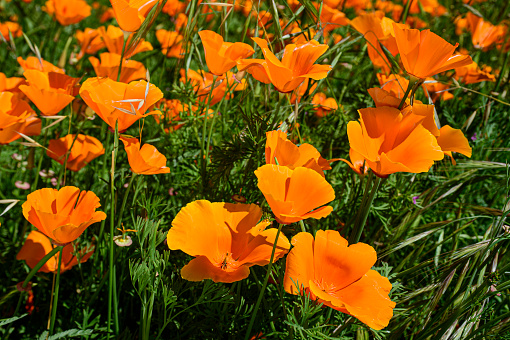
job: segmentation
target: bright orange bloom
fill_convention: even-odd
[[[470,64],[472,61],[470,56],[465,55],[453,54],[458,44],[453,46],[437,35],[429,30],[420,31],[415,29],[409,29],[401,28],[398,24],[393,24],[396,41],[402,63],[407,73],[417,78],[423,79],[448,70]]]
[[[150,175],[166,173],[170,173],[170,169],[166,165],[167,160],[165,156],[158,151],[154,146],[146,143],[140,149],[140,143],[138,139],[133,137],[125,137],[121,136],[120,139],[123,143],[128,157],[128,161],[131,167],[131,171],[137,174],[146,175]]]
[[[121,57],[121,55],[113,53],[100,53],[100,60],[94,57],[89,57],[89,60],[93,67],[97,77],[107,77],[116,81],[118,77],[119,68]],[[135,80],[145,79],[146,75],[146,70],[143,64],[137,61],[124,59],[122,67],[121,74],[119,81],[123,83],[128,83]]]
[[[47,152],[47,155],[59,163],[64,164],[67,156],[67,161],[66,168],[74,171],[78,171],[93,160],[106,152],[100,141],[94,137],[81,134],[75,135],[69,134],[64,137],[50,140]]]
[[[473,62],[473,63],[466,66],[455,69],[455,73],[454,78],[461,82],[465,84],[471,84],[480,82],[485,81],[490,81],[495,82],[495,75],[491,74],[492,69],[489,65],[482,68],[479,67],[477,63]]]
[[[19,24],[14,22],[7,21],[3,23],[0,23],[0,32],[8,43],[10,40],[10,38],[9,31],[14,39],[21,36],[22,34],[22,30]]]
[[[266,41],[259,38],[252,38],[262,50],[265,59],[245,59],[238,62],[238,69],[241,71],[246,69],[256,79],[267,84],[272,83],[279,92],[286,93],[293,91],[307,78],[318,80],[325,78],[331,69],[331,65],[322,65],[314,64],[317,59],[328,50],[328,45],[320,44],[317,41],[313,40],[301,45],[290,44],[286,46],[281,61],[271,52]]]
[[[31,231],[22,247],[16,257],[17,260],[25,260],[26,264],[32,269],[37,265],[40,260],[54,249],[50,239],[42,233],[36,230]],[[90,249],[83,249],[79,251],[80,260],[74,255],[78,252],[74,248],[73,244],[68,244],[63,247],[60,273],[63,273],[79,263],[85,263],[94,252],[94,246]],[[58,261],[58,253],[55,256],[50,258],[41,268],[38,272],[44,272],[48,273],[57,271]]]
[[[81,78],[73,78],[61,73],[49,72],[48,73],[36,70],[28,70],[23,73],[30,85],[20,85],[19,88],[39,109],[43,115],[48,116],[56,115],[69,104],[73,100],[77,93],[78,87],[77,83]]]
[[[38,59],[37,57],[30,56],[32,57],[28,57],[25,61],[22,57],[18,57],[17,60],[20,65],[23,69],[25,71],[33,69],[45,72],[65,73],[65,71],[46,61],[42,59]]]
[[[348,245],[347,240],[340,236],[339,232],[332,230],[318,230],[314,238],[311,234],[302,232],[293,237],[291,242],[293,246],[286,259],[286,267],[283,286],[286,292],[296,295],[308,295],[309,298],[332,308],[353,316],[373,329],[380,330],[387,326],[393,315],[393,309],[396,305],[389,297],[392,286],[388,279],[370,268],[376,263],[377,255],[373,247],[363,243]]]
[[[203,30],[198,32],[203,44],[205,52],[205,59],[210,72],[218,76],[220,76],[224,74],[235,66],[236,66],[239,60],[250,57],[254,53],[254,49],[250,45],[240,42],[232,43],[224,41],[222,36],[212,31],[207,30]]]
[[[306,143],[301,144],[299,147],[287,139],[287,135],[284,131],[277,130],[266,132],[267,138],[265,148],[265,156],[266,164],[276,164],[294,169],[298,167],[305,167],[317,171],[324,178],[324,174],[323,170],[330,170],[331,167],[328,161],[322,157],[315,147],[310,144]]]
[[[97,30],[105,44],[109,52],[121,55],[123,47],[124,41],[124,34],[120,28],[110,25],[109,25],[107,29],[104,27],[99,27]],[[151,43],[141,39],[137,44],[133,46],[129,49],[124,52],[124,56],[127,60],[136,54],[143,52],[153,50]],[[126,40],[126,49],[130,43],[133,38],[133,34]]]
[[[87,17],[91,15],[91,8],[85,0],[47,0],[43,9],[44,11],[53,16],[54,15],[57,20],[61,25],[65,26],[78,23]]]
[[[190,203],[180,210],[172,223],[172,228],[168,231],[167,238],[168,247],[172,250],[179,249],[195,258],[181,269],[181,276],[188,281],[201,281],[208,278],[216,282],[222,282],[229,283],[242,280],[248,277],[250,273],[249,267],[256,265],[264,266],[269,263],[277,232],[275,228],[265,229],[270,223],[266,221],[259,222],[262,216],[262,210],[256,204],[248,204],[212,203],[206,200],[199,200]],[[289,251],[290,243],[286,237],[281,232],[277,241],[273,262],[283,257]]]
[[[400,99],[403,97],[409,85],[409,81],[405,78],[399,75],[391,74],[388,76],[382,73],[377,73],[377,77],[382,89],[388,92],[393,96]]]
[[[112,6],[114,11],[116,20],[117,20],[118,24],[123,31],[129,32],[133,32],[138,30],[144,21],[146,17],[155,5],[159,3],[159,0],[110,0]]]
[[[97,29],[85,28],[85,31],[77,30],[75,35],[80,45],[81,50],[77,56],[76,55],[77,60],[81,59],[84,54],[94,54],[98,52],[98,51],[106,46],[104,42]]]
[[[335,197],[334,191],[330,184],[316,171],[305,167],[298,167],[293,170],[287,167],[270,164],[266,164],[255,171],[258,181],[258,186],[264,195],[276,218],[279,223],[288,224],[300,221],[304,219],[311,218],[319,219],[328,216],[334,209],[330,206],[321,206],[332,201]]]
[[[410,7],[409,12],[411,14],[417,14],[421,13],[420,7],[426,12],[434,16],[441,16],[445,14],[447,10],[444,6],[440,5],[437,0],[413,0]],[[403,2],[405,6],[408,0],[404,0]]]
[[[19,85],[25,84],[26,82],[24,78],[18,77],[12,77],[8,78],[4,73],[0,72],[0,92],[20,92],[19,89]]]
[[[128,84],[114,81],[108,78],[89,78],[83,84],[80,90],[81,97],[90,108],[97,114],[114,130],[118,121],[118,131],[123,132],[139,119],[151,114],[159,113],[159,111],[154,111],[148,114],[146,114],[150,107],[156,103],[163,97],[163,93],[154,85],[150,84],[143,80],[132,82]]]
[[[368,173],[369,168],[366,162],[365,163],[365,159],[362,155],[351,148],[349,151],[349,155],[350,161],[345,159],[339,159],[339,160],[344,162],[354,171],[358,174],[358,175],[363,176]]]
[[[22,136],[18,132],[28,136],[40,135],[41,130],[41,120],[36,115],[28,103],[21,99],[16,95],[10,92],[0,92],[0,144],[8,144]]]
[[[320,13],[320,20],[323,26],[323,33],[325,37],[328,37],[329,33],[333,30],[339,27],[348,25],[350,21],[343,12],[342,12],[325,4],[322,5],[322,10]],[[320,4],[316,4],[315,6],[319,11],[320,7]]]
[[[435,102],[440,98],[443,101],[449,100],[454,98],[454,96],[449,90],[451,85],[441,83],[433,78],[427,78],[421,86],[426,89],[432,101]]]
[[[391,1],[381,0],[376,0],[375,6],[379,11],[374,12],[377,13],[384,12],[383,14],[378,17],[383,18],[385,17],[384,13],[389,14],[393,20],[397,22],[400,21],[404,8],[400,5],[399,4],[395,4]]]
[[[27,196],[27,200],[22,206],[23,214],[27,220],[41,232],[58,244],[66,244],[75,240],[83,233],[86,228],[92,224],[106,219],[106,213],[95,210],[100,206],[99,199],[92,191],[80,191],[79,187],[65,186],[59,190],[48,188],[44,188],[33,192]]]
[[[174,17],[185,10],[186,6],[187,5],[183,2],[178,1],[180,0],[170,0],[165,3],[165,4],[162,9],[162,11],[172,17]]]
[[[316,105],[315,111],[315,115],[319,117],[323,117],[327,115],[333,111],[338,109],[338,105],[335,99],[333,98],[328,97],[323,93],[319,92],[314,95],[314,96],[312,100],[312,104]]]
[[[184,122],[182,121],[181,116],[196,116],[198,111],[201,109],[198,106],[192,105],[190,110],[189,104],[182,104],[180,100],[174,99],[166,100],[168,99],[162,99],[159,106],[162,112],[162,115],[154,115],[156,122],[159,123],[164,124],[164,128],[165,132],[175,131],[184,126]],[[214,109],[209,109],[209,112],[207,118],[212,118],[214,113]],[[199,115],[204,116],[205,112]]]
[[[184,58],[184,51],[182,45],[183,36],[176,31],[169,31],[162,29],[156,30],[156,37],[160,44],[161,44],[162,52],[166,57],[172,57],[180,59]]]
[[[494,44],[502,42],[505,34],[505,27],[501,25],[493,25],[489,22],[483,20],[483,18],[479,17],[471,12],[468,12],[466,18],[468,27],[472,35],[472,42],[474,47],[486,51]]]

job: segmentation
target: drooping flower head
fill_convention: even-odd
[[[69,134],[64,137],[50,140],[47,152],[47,155],[59,163],[63,165],[67,158],[66,168],[74,171],[78,171],[93,160],[106,152],[100,141],[94,137],[81,134],[75,135]]]
[[[133,172],[138,174],[149,175],[167,173],[171,171],[166,165],[167,160],[165,156],[158,151],[154,146],[146,143],[141,148],[138,138],[120,136],[120,140],[123,142],[128,157],[128,161]]]
[[[22,136],[19,133],[29,136],[39,135],[41,131],[41,120],[37,117],[35,113],[27,102],[21,99],[16,95],[10,92],[0,92],[0,144],[8,144]]]
[[[112,53],[100,53],[100,59],[90,56],[89,60],[93,67],[97,77],[107,77],[115,81],[119,78],[119,82],[126,83],[126,84],[136,80],[145,79],[147,73],[145,66],[139,61],[123,59],[120,78],[118,76],[120,66],[121,56],[120,54]]]

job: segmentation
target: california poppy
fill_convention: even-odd
[[[322,65],[314,64],[317,59],[328,50],[328,45],[320,44],[317,41],[313,40],[301,45],[290,44],[286,45],[281,62],[269,49],[267,41],[259,38],[252,38],[262,50],[265,59],[244,59],[238,62],[238,67],[239,71],[246,70],[256,79],[267,84],[272,83],[279,92],[287,93],[294,90],[307,78],[318,80],[325,78],[331,69],[331,65]]]
[[[174,17],[185,10],[186,6],[186,4],[185,3],[178,0],[170,0],[165,3],[165,4],[162,9],[162,12],[167,14],[172,17]]]
[[[453,54],[458,44],[454,45],[450,44],[434,33],[429,30],[420,31],[415,29],[409,29],[403,28],[397,24],[393,24],[395,38],[402,63],[405,69],[408,73],[416,78],[423,79],[445,71],[470,64],[472,61],[471,57],[467,55]]]
[[[203,46],[204,46],[206,62],[210,72],[215,75],[219,76],[224,74],[235,66],[239,60],[250,57],[254,52],[253,48],[249,45],[241,42],[229,43],[231,42],[224,42],[223,37],[215,32],[208,30],[203,30],[198,33],[202,41]]]
[[[212,203],[206,200],[199,200],[190,203],[183,207],[173,220],[172,225],[167,235],[167,245],[172,250],[179,249],[195,258],[181,269],[181,276],[188,281],[200,281],[206,279],[210,279],[216,282],[230,283],[247,278],[250,273],[249,267],[256,265],[263,266],[269,263],[277,232],[275,228],[265,229],[270,223],[266,221],[259,222],[262,216],[262,210],[255,204]],[[290,243],[281,232],[276,244],[273,262],[283,257],[289,251]]]
[[[104,27],[99,27],[97,30],[106,47],[110,53],[121,55],[124,47],[124,34],[120,28],[110,25],[109,25],[107,29]],[[133,35],[131,35],[127,38],[126,42],[124,54],[124,58],[128,59],[137,54],[142,52],[149,51],[153,50],[152,44],[149,42],[142,39],[135,45],[128,49],[126,47],[130,45],[132,38],[133,40]]]
[[[316,106],[314,110],[317,117],[323,117],[327,115],[333,111],[338,109],[338,105],[335,99],[333,98],[327,97],[326,94],[325,94],[321,92],[317,92],[312,99],[312,103]]]
[[[25,71],[33,69],[45,72],[65,73],[64,69],[59,68],[43,59],[40,59],[36,57],[30,56],[25,61],[22,57],[18,57],[17,60],[20,65],[23,69]]]
[[[238,80],[233,72],[227,72],[225,75],[217,77],[215,81],[213,74],[200,70],[196,71],[189,69],[187,71],[181,68],[180,73],[181,76],[180,81],[184,83],[189,82],[193,87],[197,93],[199,101],[208,102],[210,96],[211,98],[210,106],[219,102],[225,95],[227,100],[228,99],[233,97],[233,91],[243,91],[246,87],[246,80],[244,79]]]
[[[505,31],[505,27],[501,25],[494,25],[480,17],[476,15],[469,11],[466,17],[468,27],[472,35],[472,42],[474,47],[486,51],[494,44],[501,43],[506,33]]]
[[[495,75],[491,74],[492,69],[489,65],[482,68],[479,67],[477,63],[473,62],[473,63],[463,67],[457,68],[455,70],[454,78],[461,82],[465,84],[471,84],[480,82],[485,81],[495,81]]]
[[[324,177],[324,172],[322,171],[331,169],[329,162],[323,158],[316,148],[310,144],[306,143],[301,144],[299,147],[287,139],[287,135],[284,131],[277,130],[266,132],[267,138],[265,148],[265,156],[266,164],[276,164],[294,169],[298,167],[306,167],[315,170]]]
[[[74,171],[78,171],[93,160],[106,152],[100,141],[94,137],[81,134],[75,135],[69,134],[64,137],[50,140],[47,152],[47,155],[59,163],[63,165],[67,158],[66,168]]]
[[[315,6],[320,13],[320,21],[323,26],[323,33],[325,37],[328,37],[329,32],[339,27],[348,25],[350,21],[345,14],[337,9],[331,7],[326,4],[322,4],[322,11],[320,11],[320,4],[317,3]]]
[[[100,53],[100,60],[95,57],[89,57],[89,60],[93,67],[97,77],[107,77],[115,81],[119,79],[119,82],[126,83],[136,80],[145,79],[147,70],[144,65],[139,61],[123,59],[123,63],[120,78],[118,77],[121,55],[113,53]]]
[[[19,85],[26,84],[26,82],[24,78],[20,77],[6,77],[5,73],[0,72],[0,92],[20,92],[19,87]]]
[[[80,51],[76,58],[78,60],[82,58],[84,54],[94,54],[98,52],[98,51],[106,46],[97,29],[85,28],[85,31],[77,30],[75,36],[78,41],[80,45]]]
[[[115,17],[120,27],[124,31],[129,32],[133,32],[138,30],[153,7],[161,1],[157,0],[110,0],[112,6],[114,11]]]
[[[89,78],[83,84],[80,90],[80,94],[85,103],[109,125],[114,130],[118,121],[118,131],[123,132],[139,119],[145,117],[150,114],[156,114],[160,111],[154,111],[148,114],[146,113],[150,107],[159,101],[163,96],[162,92],[154,85],[142,80],[132,82],[128,84],[117,82],[108,78]]]
[[[42,233],[36,230],[31,231],[22,247],[15,258],[18,260],[25,260],[26,264],[32,269],[37,265],[40,260],[52,251],[54,247],[48,237]],[[62,256],[60,272],[63,273],[79,263],[83,263],[87,261],[94,252],[94,247],[87,249],[76,250],[73,244],[66,244],[62,250]],[[53,273],[57,271],[58,261],[58,254],[53,257],[49,258],[47,262],[39,269],[39,272]],[[77,258],[76,254],[80,254]]]
[[[409,13],[414,14],[418,14],[422,12],[422,8],[424,12],[425,12],[435,16],[441,16],[445,14],[447,10],[444,6],[440,5],[437,0],[413,0],[410,5]],[[409,0],[405,0],[403,2],[405,6]]]
[[[6,22],[0,23],[0,32],[7,42],[11,41],[10,40],[10,34],[14,38],[20,37],[22,35],[22,31],[21,27],[18,23],[7,21]]]
[[[41,232],[58,244],[66,244],[75,240],[83,233],[86,228],[92,224],[106,219],[106,213],[95,210],[100,207],[99,198],[91,191],[81,191],[78,187],[66,186],[59,190],[48,188],[38,189],[27,196],[27,200],[22,206],[23,214],[25,218]]]
[[[67,106],[74,98],[77,94],[78,86],[77,84],[80,78],[73,78],[61,73],[49,72],[48,73],[36,70],[27,70],[23,74],[30,85],[20,85],[20,89],[39,109],[43,115],[50,116],[55,115]]]
[[[194,105],[190,106],[184,103],[177,99],[162,99],[159,106],[161,110],[162,114],[153,116],[158,123],[164,123],[165,132],[175,131],[184,126],[184,122],[182,121],[181,116],[193,116],[197,114],[200,110],[198,106]],[[213,116],[214,112],[213,108],[209,110],[208,118]],[[205,114],[201,114],[202,116]]]
[[[258,179],[258,186],[264,195],[276,219],[279,223],[288,224],[300,221],[304,219],[311,218],[319,219],[328,216],[334,209],[330,206],[321,206],[332,201],[335,197],[334,191],[330,184],[316,171],[305,167],[298,167],[293,170],[287,167],[272,164],[268,164],[256,169],[255,174]]]
[[[441,83],[433,78],[426,78],[424,83],[423,83],[422,87],[425,88],[432,102],[436,102],[439,98],[443,101],[449,100],[454,98],[454,95],[449,91],[451,87],[450,85]]]
[[[184,51],[182,45],[183,36],[176,31],[169,31],[162,29],[156,30],[156,37],[160,44],[161,44],[162,52],[166,57],[172,57],[180,59],[184,58]]]
[[[409,85],[409,81],[405,78],[399,75],[391,74],[388,76],[382,73],[377,73],[377,78],[381,86],[381,88],[388,92],[393,96],[400,99],[403,98],[406,91]]]
[[[365,163],[365,158],[358,152],[351,148],[350,147],[349,154],[350,161],[346,159],[341,159],[341,158],[338,160],[345,162],[352,170],[358,174],[358,175],[363,176],[368,172],[369,168],[366,162]]]
[[[39,135],[41,131],[41,120],[37,116],[28,103],[21,99],[16,95],[10,92],[0,92],[0,144],[7,144],[21,137],[20,133],[29,136]]]
[[[140,148],[140,142],[137,138],[120,136],[120,139],[124,144],[130,166],[132,171],[137,174],[148,175],[160,174],[165,173],[169,173],[171,169],[166,166],[167,158],[158,151],[154,146],[146,143]]]
[[[47,0],[43,9],[44,11],[51,15],[54,15],[57,20],[61,25],[65,26],[78,23],[91,14],[91,8],[85,0]]]
[[[283,286],[286,292],[296,295],[308,295],[310,299],[316,301],[334,309],[353,316],[373,329],[380,330],[387,326],[393,315],[393,309],[396,305],[389,297],[392,286],[388,279],[370,268],[376,263],[377,255],[373,247],[363,243],[348,245],[347,240],[342,237],[338,231],[330,230],[318,230],[314,238],[310,233],[302,232],[293,237],[291,242],[293,246],[286,259],[286,267]]]

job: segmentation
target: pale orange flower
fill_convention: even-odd
[[[168,0],[165,4],[162,9],[162,12],[167,14],[172,17],[174,17],[185,10],[186,6],[187,5],[183,2],[178,1],[180,0]]]
[[[300,221],[304,219],[311,218],[319,219],[328,216],[334,209],[330,206],[322,206],[331,201],[336,197],[334,191],[330,184],[315,170],[303,167],[298,167],[293,170],[287,167],[271,164],[266,164],[255,171],[258,181],[258,186],[264,195],[276,219],[279,223],[288,224]]]
[[[322,10],[320,13],[320,21],[322,25],[323,29],[323,35],[327,38],[330,32],[335,29],[339,27],[349,25],[350,21],[345,14],[337,9],[331,7],[326,4],[322,4]],[[320,11],[320,4],[316,4],[316,9]]]
[[[157,0],[109,0],[112,6],[114,11],[115,17],[120,27],[124,31],[129,32],[133,32],[138,30],[153,7],[161,1]]]
[[[184,51],[182,45],[183,36],[176,31],[169,31],[162,29],[156,30],[156,37],[161,45],[161,49],[163,54],[167,57],[172,57],[180,59],[184,58]]]
[[[33,192],[27,196],[27,200],[22,206],[23,214],[25,218],[41,232],[58,244],[66,244],[75,240],[83,233],[86,228],[92,224],[106,219],[106,213],[95,210],[100,207],[99,198],[91,191],[81,191],[78,187],[66,186],[59,190],[48,188],[40,189]]]
[[[49,141],[49,145],[46,154],[51,158],[63,165],[67,158],[66,168],[74,171],[78,171],[93,160],[106,152],[100,141],[94,137],[81,134],[75,135],[69,134],[64,137],[57,139],[53,139]]]
[[[100,60],[94,57],[89,57],[89,60],[93,67],[98,77],[107,77],[116,81],[118,77],[119,68],[121,57],[121,55],[113,53],[100,53]],[[135,80],[145,79],[146,75],[146,68],[142,63],[137,61],[124,59],[120,76],[119,81],[123,83],[128,83]]]
[[[0,92],[0,144],[8,144],[22,136],[19,133],[29,136],[39,135],[41,131],[41,120],[36,115],[28,103],[21,99],[16,95],[10,92]]]
[[[380,330],[387,326],[393,315],[393,309],[396,305],[389,297],[392,286],[388,279],[370,268],[377,262],[377,255],[373,247],[363,243],[348,245],[347,240],[340,236],[339,232],[332,230],[318,230],[314,238],[310,233],[302,232],[293,237],[291,242],[293,246],[286,259],[286,267],[283,285],[286,292],[296,295],[308,295],[311,300],[353,316],[373,329]]]
[[[109,25],[107,29],[104,27],[99,27],[97,30],[103,40],[105,45],[109,52],[121,55],[123,47],[124,41],[124,34],[120,28],[110,25]],[[153,50],[151,43],[141,39],[137,44],[128,49],[124,53],[124,58],[128,59],[137,54],[142,52],[149,51]],[[133,39],[133,34],[126,40],[126,49],[130,44],[131,40]]]
[[[0,23],[0,32],[7,42],[11,41],[10,40],[10,38],[9,31],[14,39],[15,38],[22,36],[22,31],[21,27],[18,23],[7,21],[6,22]]]
[[[409,13],[412,14],[418,14],[422,12],[421,7],[425,13],[426,12],[434,16],[440,16],[444,15],[447,11],[446,7],[440,5],[437,0],[413,0],[410,6]],[[403,0],[405,6],[409,0]]]
[[[137,174],[146,175],[152,175],[156,174],[169,173],[170,169],[166,165],[167,160],[165,156],[158,151],[154,146],[146,143],[140,148],[140,143],[138,139],[133,137],[127,137],[121,136],[120,139],[123,143],[128,157],[128,161],[131,167],[131,171]]]
[[[181,269],[181,276],[188,281],[201,281],[208,278],[216,282],[222,282],[229,283],[242,280],[248,277],[250,273],[250,267],[255,265],[264,266],[269,263],[273,247],[276,240],[275,252],[273,262],[283,257],[289,250],[290,244],[287,238],[281,233],[276,241],[277,229],[273,228],[265,229],[270,223],[266,221],[259,222],[262,216],[262,210],[255,204],[212,203],[205,200],[199,200],[190,203],[183,207],[174,219],[167,235],[167,245],[172,250],[180,250],[194,257],[190,262]]]
[[[46,72],[65,73],[64,70],[44,60],[45,59],[40,59],[36,57],[30,56],[25,61],[22,57],[18,57],[17,60],[20,65],[23,69],[25,71],[34,69],[35,70]]]
[[[316,116],[319,117],[323,117],[327,115],[333,111],[338,109],[338,105],[335,99],[330,97],[327,97],[326,94],[325,94],[321,92],[317,92],[312,99],[312,104],[316,105],[315,109],[314,110]]]
[[[91,8],[85,0],[47,0],[43,9],[44,11],[51,15],[54,15],[57,20],[61,25],[65,26],[78,23],[87,17],[91,15]]]

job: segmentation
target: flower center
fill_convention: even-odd
[[[233,259],[232,254],[232,253],[227,252],[217,261],[216,262],[216,266],[227,272],[232,272],[238,269],[239,267],[237,260]]]

